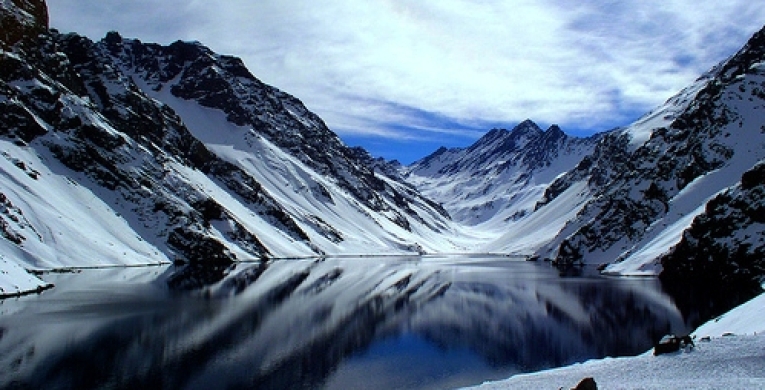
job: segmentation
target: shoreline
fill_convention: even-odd
[[[55,285],[51,283],[46,283],[48,284],[38,286],[36,289],[30,290],[20,290],[16,292],[12,293],[0,293],[0,300],[12,298],[17,298],[30,295],[39,294],[43,292],[51,289],[55,287]]]
[[[559,388],[574,388],[583,378],[592,377],[600,389],[661,389],[682,388],[715,389],[723,388],[738,389],[765,388],[765,292],[698,327],[691,334],[695,339],[695,348],[653,357],[653,348],[637,356],[596,359],[561,367],[515,375],[503,380],[485,382],[465,389],[484,390]]]

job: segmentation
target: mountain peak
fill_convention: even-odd
[[[440,146],[436,151],[431,154],[431,156],[435,157],[443,154],[447,152],[449,149],[444,146]],[[427,156],[426,157],[427,159]]]
[[[534,128],[534,127],[538,128],[538,125],[532,120],[528,118],[524,120],[517,125],[516,128],[521,127],[529,127]]]
[[[563,132],[557,124],[553,124],[544,132],[548,133],[552,133],[554,134],[559,133],[563,133]]]
[[[567,137],[567,136],[558,125],[553,124],[545,131],[542,137],[543,142],[547,143],[556,141]]]
[[[513,138],[525,137],[529,138],[533,138],[538,136],[543,133],[542,129],[534,122],[530,119],[526,119],[513,128],[510,133]]]
[[[721,78],[723,82],[729,82],[734,80],[741,75],[758,71],[758,69],[762,69],[762,65],[757,66],[765,60],[765,26],[750,38],[744,47],[740,50],[724,64],[720,72]]]
[[[103,39],[104,42],[108,44],[118,44],[122,43],[123,39],[123,37],[116,31],[109,31]]]
[[[440,149],[426,159],[418,161],[409,168],[420,191],[443,205],[455,220],[471,226],[479,225],[502,229],[511,221],[516,221],[533,212],[536,200],[543,195],[544,183],[549,183],[579,161],[594,149],[597,139],[581,139],[567,136],[556,124],[544,131],[530,119],[517,124],[511,131],[500,129],[492,129],[468,148],[451,151]]]

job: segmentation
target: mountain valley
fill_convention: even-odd
[[[493,128],[468,147],[441,148],[406,166],[349,145],[298,98],[256,78],[239,57],[217,53],[200,42],[147,43],[112,31],[99,40],[51,29],[45,0],[0,0],[0,351],[0,387],[123,388],[296,387],[349,388],[366,379],[368,387],[392,388],[394,383],[415,383],[422,388],[452,387],[609,357],[539,374],[515,376],[504,387],[578,379],[592,366],[608,385],[628,376],[631,386],[643,385],[643,372],[660,363],[705,372],[707,346],[721,367],[747,367],[725,376],[723,383],[761,383],[762,351],[740,359],[726,354],[754,350],[745,338],[725,337],[664,359],[634,355],[668,332],[716,337],[740,331],[760,338],[765,286],[765,27],[738,51],[632,124],[579,137],[556,125],[542,127],[529,118],[508,129]],[[689,383],[708,385],[718,378],[664,373],[656,388]]]
[[[228,262],[244,260],[345,255],[483,253],[513,254],[548,259],[558,266],[599,265],[606,274],[656,276],[668,268],[680,279],[723,269],[723,278],[746,271],[748,282],[761,284],[765,226],[761,218],[763,182],[760,172],[765,155],[765,32],[759,31],[740,51],[633,124],[583,138],[570,136],[556,125],[544,130],[528,119],[511,130],[493,129],[468,148],[441,149],[409,166],[377,159],[363,149],[349,147],[296,98],[256,79],[238,58],[215,53],[198,42],[176,42],[166,46],[125,38],[113,31],[97,43],[79,35],[49,29],[47,9],[43,1],[5,0],[1,5],[3,29],[0,75],[0,205],[0,260],[2,296],[45,288],[47,284],[27,271],[83,266]],[[729,266],[732,254],[750,259],[743,265]],[[709,223],[725,224],[726,229],[707,233]],[[701,259],[721,266],[695,265]]]

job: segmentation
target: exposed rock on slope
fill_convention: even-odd
[[[0,254],[28,269],[79,265],[151,263],[180,259],[190,261],[226,261],[272,256],[428,251],[445,244],[439,232],[451,229],[447,213],[397,178],[374,172],[365,153],[348,147],[296,98],[256,80],[238,58],[216,54],[197,42],[177,42],[167,46],[146,44],[111,33],[100,42],[48,29],[44,1],[4,1],[0,3],[3,31],[0,59],[0,140],[4,158],[0,158],[0,194],[5,211],[0,216]]]
[[[662,278],[694,280],[703,282],[734,285],[760,283],[765,282],[765,163],[761,163],[743,174],[741,183],[719,194],[706,204],[704,212],[695,218],[689,229],[684,232],[682,239],[661,261],[663,266]]]
[[[46,32],[49,23],[47,7],[43,1],[39,0],[3,0],[0,9],[0,48],[4,50],[9,50],[17,44],[30,44],[34,42],[38,34]]]
[[[250,127],[274,144],[293,155],[306,165],[322,175],[330,177],[342,187],[375,211],[398,212],[386,204],[385,195],[396,196],[395,189],[388,187],[382,179],[374,175],[369,166],[360,163],[352,149],[343,144],[334,132],[329,130],[320,118],[306,109],[298,99],[263,83],[250,73],[239,58],[216,54],[199,43],[178,41],[168,46],[145,44],[137,40],[123,39],[117,32],[111,32],[96,46],[127,74],[149,87],[149,94],[158,97],[167,91],[175,97],[224,112],[228,121],[240,127]]]
[[[607,135],[592,155],[586,158],[575,169],[559,179],[547,190],[544,204],[575,182],[586,182],[592,194],[592,198],[577,217],[566,226],[551,244],[540,250],[541,255],[554,257],[560,264],[618,262],[607,269],[611,272],[656,274],[659,270],[656,258],[680,240],[680,234],[703,209],[703,205],[718,192],[736,184],[740,175],[765,157],[765,131],[762,120],[765,104],[765,41],[765,32],[759,32],[739,53],[669,101],[665,105],[624,130]]]

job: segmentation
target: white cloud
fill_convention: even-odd
[[[675,0],[595,1],[456,0],[420,1],[380,0],[272,0],[215,2],[168,0],[49,0],[53,27],[82,32],[96,39],[113,28],[127,36],[164,43],[179,39],[197,39],[217,51],[241,56],[256,76],[300,98],[336,131],[377,134],[382,137],[411,138],[442,136],[461,127],[470,128],[482,123],[514,123],[525,119],[604,131],[615,123],[626,124],[637,112],[651,109],[741,46],[765,21],[765,8],[750,1]]]

